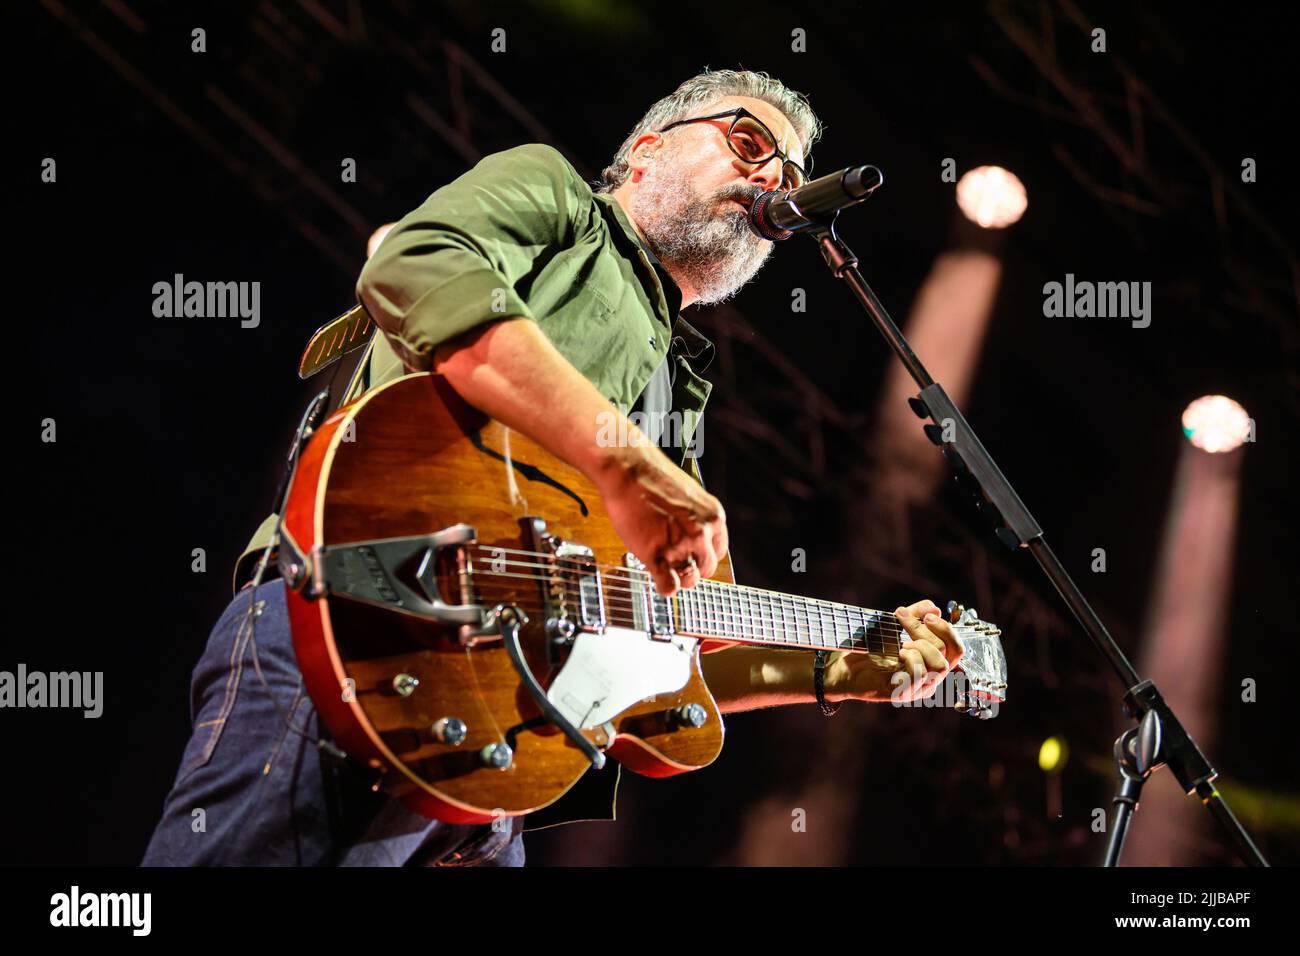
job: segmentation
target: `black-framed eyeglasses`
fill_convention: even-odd
[[[657,130],[662,133],[681,125],[729,117],[734,117],[726,135],[726,140],[732,152],[745,162],[759,166],[777,155],[781,158],[783,171],[781,188],[787,190],[797,188],[809,182],[812,165],[810,158],[806,169],[789,159],[787,155],[778,148],[776,137],[760,119],[742,106],[715,114],[676,121]]]

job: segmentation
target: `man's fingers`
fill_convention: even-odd
[[[921,700],[931,697],[947,673],[947,665],[938,648],[926,641],[906,642],[900,653],[900,660],[906,659],[910,682],[909,692],[905,700]]]
[[[927,599],[915,603],[904,609],[908,615],[919,619],[924,617],[927,612],[932,611],[941,611],[933,601]]]
[[[680,582],[680,586],[684,589],[688,589],[697,585],[701,579],[700,569],[698,563],[688,563],[684,567],[679,565],[674,568]]]
[[[711,529],[707,526],[692,526],[684,521],[670,519],[670,524],[676,526],[676,534],[670,529],[669,536],[670,546],[663,552],[670,567],[678,572],[683,587],[689,588],[715,573],[719,562],[719,557],[714,547]],[[683,567],[693,557],[695,562],[695,568]]]
[[[925,664],[920,651],[909,647],[900,650],[899,655],[900,663],[909,676],[910,685],[914,692],[919,689],[926,672]]]
[[[677,590],[681,583],[679,576],[671,567],[668,561],[661,559],[653,568],[652,573],[656,591],[662,596],[671,596]]]
[[[897,619],[912,640],[918,640],[927,639],[937,645],[942,644],[942,640],[931,633],[914,609],[921,609],[932,602],[921,602],[908,608],[898,607],[894,613]]]
[[[954,664],[962,655],[962,647],[955,633],[930,601],[923,601],[906,608],[896,608],[895,615],[912,640],[924,641],[941,650],[949,665]],[[915,608],[925,615],[923,619],[913,614]]]
[[[952,625],[947,621],[941,618],[929,618],[926,622],[928,630],[943,642],[944,650],[944,655],[950,665],[954,665],[964,656],[964,648]]]
[[[725,512],[720,501],[705,492],[705,499],[668,503],[662,511],[668,518],[671,526],[669,540],[671,555],[680,561],[694,553],[700,571],[700,579],[711,577],[716,571],[718,564],[728,551],[729,543]]]
[[[910,642],[904,647],[909,647],[919,652],[929,670],[936,673],[945,673],[949,666],[942,650],[930,641],[919,640]]]
[[[715,551],[711,530],[706,528],[700,539],[700,550],[696,552],[697,561],[700,579],[711,577],[716,571],[719,562],[719,558]]]
[[[717,518],[710,529],[713,547],[717,560],[720,561],[727,555],[729,546],[729,538],[725,510],[719,500],[717,507]]]

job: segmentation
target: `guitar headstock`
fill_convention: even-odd
[[[974,608],[965,608],[951,600],[947,606],[948,618],[964,647],[964,654],[954,669],[953,681],[957,694],[956,709],[971,716],[986,720],[997,715],[998,707],[1006,699],[1006,660],[1000,641],[1000,628],[980,619]]]

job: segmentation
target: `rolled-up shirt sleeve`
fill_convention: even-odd
[[[408,369],[430,371],[436,346],[481,324],[511,317],[535,319],[518,288],[529,281],[544,260],[571,243],[577,198],[572,168],[557,150],[544,144],[529,144],[487,156],[468,172],[441,188],[392,228],[361,272],[356,289],[359,300]]]

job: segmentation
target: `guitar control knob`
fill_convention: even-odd
[[[479,751],[479,756],[484,765],[491,768],[502,770],[508,769],[511,765],[513,756],[512,749],[502,741],[487,745]]]
[[[560,645],[571,643],[576,629],[574,622],[566,617],[548,619],[546,626],[547,632],[555,644]]]
[[[403,697],[409,697],[419,685],[419,680],[413,676],[405,673],[400,673],[393,678],[392,685],[397,694]]]
[[[697,728],[703,725],[707,719],[707,712],[703,706],[697,703],[690,703],[681,706],[670,712],[674,723],[679,726]]]
[[[433,723],[430,729],[430,734],[439,742],[450,745],[459,745],[464,741],[467,735],[467,725],[459,718],[453,716],[441,718]]]

